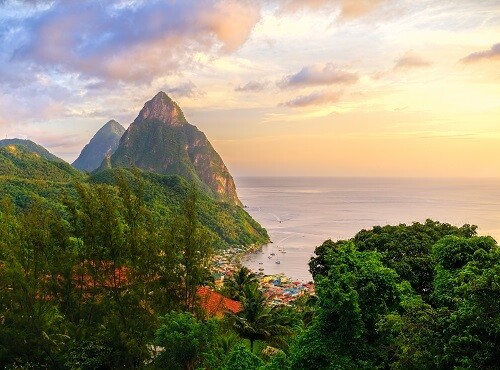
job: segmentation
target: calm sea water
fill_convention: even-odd
[[[267,275],[282,272],[297,280],[307,281],[311,280],[307,264],[316,247],[328,238],[333,240],[349,238],[361,229],[379,225],[420,222],[428,218],[457,225],[474,224],[479,226],[479,235],[490,235],[500,242],[500,179],[426,179],[348,178],[295,178],[245,177],[236,179],[238,194],[250,214],[268,230],[273,243],[263,246],[262,250],[249,256],[242,262],[256,272],[261,267]]]

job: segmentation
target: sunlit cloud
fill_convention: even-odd
[[[173,87],[165,88],[164,90],[171,95],[176,98],[184,97],[188,97],[192,98],[203,95],[203,94],[191,80],[189,80],[185,82]]]
[[[47,10],[22,25],[29,37],[13,54],[16,63],[23,62],[31,62],[43,67],[78,73],[87,78],[96,77],[106,81],[149,82],[157,76],[171,74],[192,61],[193,56],[200,51],[216,55],[235,51],[246,41],[251,31],[260,18],[260,7],[256,2],[229,0],[213,0],[201,2],[188,0],[172,2],[156,1],[136,3],[128,6],[124,3],[117,7],[117,2],[106,2],[94,1],[84,2],[66,1],[56,2]]]
[[[339,18],[346,20],[362,17],[374,11],[383,4],[388,2],[388,0],[280,0],[281,5],[280,10],[283,12],[296,12],[302,10],[319,10],[325,8],[335,8],[339,10]]]
[[[489,50],[480,51],[472,53],[460,60],[464,63],[471,63],[480,61],[485,60],[500,60],[500,43],[497,43],[492,46]]]
[[[342,0],[340,3],[341,10],[340,13],[340,19],[352,19],[356,18],[361,17],[374,11],[383,4],[388,2],[388,0]]]
[[[429,67],[433,63],[411,52],[408,52],[396,60],[394,65],[393,70],[403,70],[407,69],[420,68]]]
[[[343,85],[353,84],[357,82],[359,78],[357,74],[355,73],[340,69],[332,63],[325,64],[316,64],[304,67],[297,73],[284,77],[277,85],[283,88],[292,87],[301,87],[338,84]]]
[[[315,106],[333,103],[337,103],[342,95],[342,92],[322,91],[317,91],[307,95],[302,95],[298,97],[288,101],[280,104],[280,106],[294,107],[300,107]]]
[[[263,90],[269,85],[269,81],[249,81],[249,82],[243,85],[237,86],[234,91],[241,92],[258,92]]]

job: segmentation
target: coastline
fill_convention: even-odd
[[[260,287],[272,302],[277,305],[283,304],[288,305],[301,296],[306,294],[311,295],[315,295],[315,287],[313,282],[309,282],[305,283],[300,281],[291,279],[282,272],[274,274],[265,274],[260,271],[255,271],[249,270],[256,275]],[[243,265],[241,262],[243,258],[251,254],[261,251],[263,247],[273,242],[269,241],[268,243],[262,244],[252,244],[248,246],[234,246],[215,254],[212,261],[213,274],[216,287],[222,286],[225,278],[229,277],[238,269]]]

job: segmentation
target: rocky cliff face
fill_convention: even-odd
[[[111,120],[104,125],[93,137],[87,145],[83,149],[79,156],[72,164],[76,168],[82,170],[91,172],[99,167],[105,157],[111,155],[115,151],[118,146],[120,139],[126,130],[118,122]]]
[[[187,122],[180,107],[167,96],[164,92],[160,92],[152,99],[146,103],[137,117],[124,134],[116,151],[110,158],[109,162],[112,167],[124,167],[135,166],[149,171],[162,173],[170,175],[179,175],[197,184],[217,199],[240,205],[233,179],[221,158],[211,145],[203,132]]]

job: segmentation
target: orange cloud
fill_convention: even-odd
[[[421,57],[410,52],[397,59],[393,68],[394,70],[398,70],[414,68],[421,68],[430,66],[433,63]]]
[[[495,44],[488,50],[481,51],[472,53],[460,60],[464,63],[471,63],[480,61],[485,60],[500,60],[500,43],[496,43],[498,44]]]
[[[389,0],[342,0],[341,3],[341,10],[340,17],[344,19],[352,19],[361,17],[376,10],[380,6]]]
[[[269,84],[269,82],[267,81],[250,81],[244,85],[241,85],[235,88],[235,91],[240,92],[256,92],[264,90]]]
[[[300,71],[294,74],[284,77],[278,84],[281,88],[292,87],[299,87],[323,85],[342,84],[344,85],[356,83],[359,78],[356,73],[351,72],[338,68],[332,63],[322,64],[318,63],[313,65],[303,67]]]
[[[286,12],[296,12],[305,9],[314,10],[318,10],[329,6],[338,8],[340,11],[339,18],[347,20],[362,17],[374,11],[383,4],[390,0],[282,0],[281,11]]]
[[[322,91],[318,91],[312,93],[308,95],[302,95],[296,98],[286,102],[280,104],[280,106],[295,107],[303,107],[317,105],[321,105],[338,102],[341,96],[342,96],[342,92]]]

